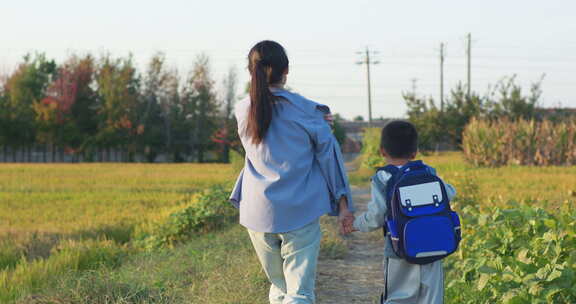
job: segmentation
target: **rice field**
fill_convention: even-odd
[[[106,235],[106,230],[121,230],[134,224],[166,207],[170,207],[190,197],[191,194],[210,185],[227,181],[233,178],[234,172],[230,166],[221,164],[197,165],[183,164],[1,164],[0,169],[0,233],[24,233],[40,231],[46,233],[64,235],[81,235],[101,232]],[[120,240],[125,236],[111,235]]]
[[[229,165],[213,164],[1,164],[0,169],[0,270],[0,302],[11,301],[23,295],[33,293],[49,285],[51,279],[68,273],[96,269],[101,266],[114,267],[120,265],[123,258],[137,251],[130,242],[139,227],[166,217],[179,206],[187,203],[194,193],[211,185],[226,182],[233,179],[236,171]]]

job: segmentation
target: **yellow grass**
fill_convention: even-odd
[[[458,191],[463,191],[463,187],[457,187],[469,180],[478,186],[479,197],[480,203],[488,203],[505,202],[509,200],[523,201],[528,200],[535,200],[546,201],[555,206],[576,201],[576,166],[563,167],[559,166],[538,167],[522,166],[512,166],[496,168],[477,168],[465,162],[462,152],[446,152],[432,155],[421,155],[417,157],[437,169],[438,175],[446,181],[455,185]],[[358,171],[351,173],[351,179],[357,183],[366,185],[374,170],[363,168]]]
[[[130,246],[121,244],[130,242],[136,228],[160,217],[165,217],[180,205],[188,202],[193,193],[214,184],[234,179],[234,170],[230,165],[215,164],[2,164],[0,168],[0,302],[11,301],[51,285],[62,275],[103,266],[112,267],[120,263],[119,259],[131,251]]]
[[[228,165],[218,164],[49,164],[2,164],[0,168],[0,232],[14,232],[18,233],[41,231],[45,233],[70,234],[81,233],[133,225],[147,217],[188,198],[194,192],[209,185],[233,179],[233,171]]]

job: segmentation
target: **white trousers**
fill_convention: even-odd
[[[251,240],[261,264],[271,284],[269,295],[270,304],[315,304],[315,286],[317,262],[320,249],[321,231],[318,219],[299,229],[284,233],[265,233],[248,230]]]
[[[442,304],[444,295],[444,276],[442,260],[423,265],[411,264],[402,259],[394,258],[386,258],[384,262],[385,278],[385,290],[382,303],[387,304]]]

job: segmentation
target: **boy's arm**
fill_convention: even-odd
[[[367,232],[375,230],[384,226],[387,209],[386,201],[382,190],[378,186],[382,187],[382,185],[378,185],[373,179],[371,182],[371,200],[367,206],[368,210],[355,218],[353,225],[354,229],[364,232]],[[374,178],[380,178],[380,182],[384,179],[387,180],[382,182],[385,189],[386,183],[390,176],[387,172],[380,171],[378,175],[374,176]]]
[[[453,199],[456,195],[456,191],[454,187],[451,184],[445,183],[444,182],[447,194],[449,200],[452,201]]]

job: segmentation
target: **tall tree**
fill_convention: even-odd
[[[55,145],[63,148],[70,153],[77,153],[94,136],[96,129],[94,116],[95,94],[91,86],[94,69],[92,57],[88,56],[82,58],[73,55],[62,65],[58,68],[54,78],[46,90],[46,97],[39,101],[33,103],[33,107],[36,113],[37,129],[37,141],[51,146],[54,159]]]
[[[123,148],[129,153],[128,160],[132,160],[136,149],[136,135],[138,131],[137,119],[138,115],[137,111],[139,86],[139,79],[133,64],[132,57],[113,59],[109,56],[105,56],[100,62],[96,76],[97,90],[99,101],[99,129],[97,137],[97,142],[100,146],[108,149],[114,147]]]
[[[174,126],[178,118],[178,108],[180,101],[179,91],[180,79],[176,69],[166,71],[166,80],[164,84],[161,88],[159,99],[164,123],[164,135],[165,139],[164,144],[167,154],[172,154],[172,161],[182,161],[179,149],[176,149],[175,143]]]
[[[233,108],[236,100],[237,80],[237,72],[236,67],[232,66],[229,70],[224,80],[225,93],[224,102],[224,109],[225,117],[229,123],[233,117]]]
[[[426,99],[416,95],[414,91],[403,93],[403,97],[407,105],[408,110],[407,111],[408,119],[415,125],[419,132],[418,139],[421,150],[431,150],[435,148],[435,145],[445,139],[446,135],[442,132],[446,130],[440,126],[439,122],[441,121],[442,114],[432,99],[426,100]]]
[[[504,78],[498,82],[491,93],[488,103],[490,115],[492,117],[499,117],[504,116],[514,120],[522,118],[523,119],[530,119],[536,117],[536,110],[542,93],[541,86],[544,76],[544,75],[537,81],[531,84],[529,95],[523,95],[521,86],[515,83],[516,75]]]
[[[211,138],[217,128],[223,126],[223,121],[218,121],[218,111],[219,107],[214,90],[214,82],[210,75],[210,71],[209,58],[205,55],[199,55],[196,60],[192,71],[184,86],[182,96],[183,102],[186,106],[188,114],[187,117],[191,123],[190,136],[190,146],[193,157],[199,162],[205,161],[205,153],[210,147],[212,143]]]
[[[333,129],[333,133],[338,142],[341,146],[344,145],[346,138],[346,132],[343,126],[342,127],[343,118],[338,114],[334,114]]]
[[[239,144],[239,139],[237,133],[236,123],[234,121],[233,108],[237,98],[236,92],[237,88],[237,73],[235,67],[231,67],[226,76],[223,83],[224,87],[223,98],[223,111],[222,115],[224,120],[224,125],[218,129],[212,140],[220,146],[221,155],[220,160],[224,162],[229,162],[229,157],[230,149]]]
[[[7,137],[9,128],[9,110],[6,96],[4,88],[5,78],[3,75],[0,75],[0,147],[2,150],[0,151],[5,159],[2,160],[6,161],[8,144],[9,142]]]
[[[71,107],[71,120],[73,125],[73,129],[66,132],[67,136],[64,142],[64,144],[83,153],[93,149],[98,130],[97,109],[98,111],[98,97],[95,88],[96,63],[94,58],[89,55],[81,57],[75,56],[71,57],[64,65],[73,73],[76,86],[76,92],[75,101]]]
[[[440,111],[432,98],[426,100],[408,92],[403,95],[408,108],[407,115],[419,130],[420,145],[423,150],[434,149],[440,143],[448,143],[458,148],[462,142],[462,133],[465,127],[473,117],[486,117],[490,119],[505,117],[512,119],[531,119],[536,117],[536,109],[541,93],[541,85],[542,79],[532,84],[529,96],[523,95],[520,85],[515,84],[515,76],[509,78],[505,78],[496,84],[493,90],[486,96],[481,96],[474,92],[468,93],[464,86],[460,84],[452,90],[450,96],[446,101],[444,111]]]
[[[44,97],[47,88],[56,70],[56,63],[52,60],[47,60],[44,54],[36,54],[34,58],[29,55],[24,56],[24,62],[20,64],[16,70],[7,80],[5,84],[4,89],[6,95],[5,106],[9,112],[7,116],[7,126],[4,131],[6,132],[6,140],[8,144],[15,148],[21,148],[26,147],[30,152],[30,147],[34,144],[36,135],[35,116],[33,105]],[[28,153],[28,160],[31,160],[30,153]]]
[[[143,87],[140,104],[139,131],[139,150],[145,154],[148,161],[153,162],[158,154],[162,152],[165,146],[165,119],[161,102],[162,91],[168,81],[169,76],[165,69],[165,57],[163,53],[157,53],[151,59],[149,63],[145,74],[143,78]]]

